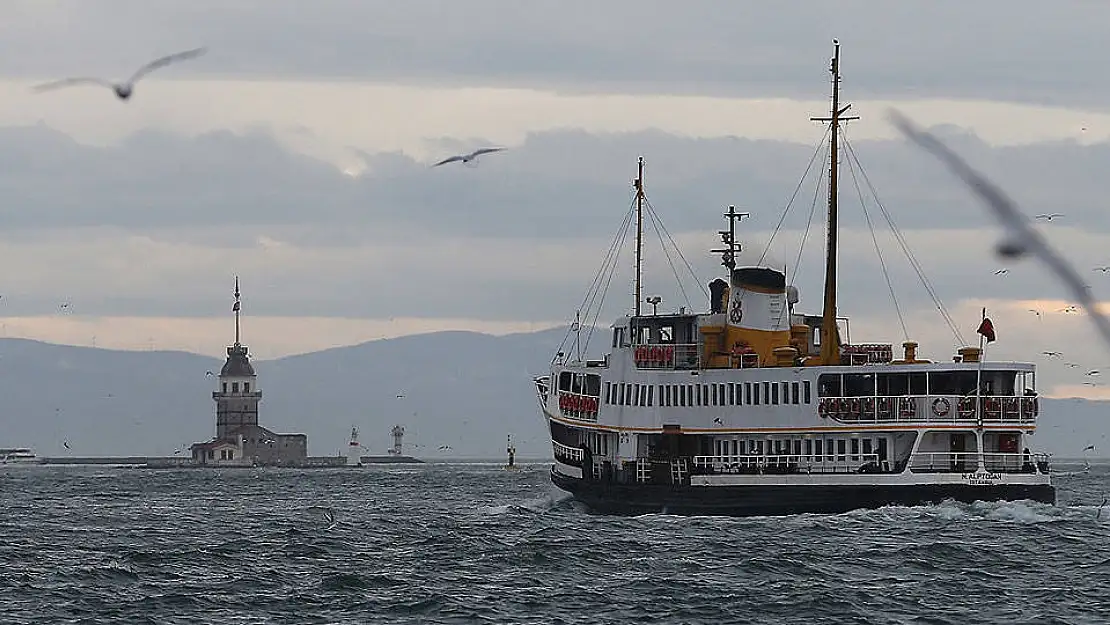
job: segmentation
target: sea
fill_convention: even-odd
[[[163,625],[437,623],[627,624],[631,623],[950,624],[1078,624],[1110,622],[1110,503],[1110,465],[1057,466],[1058,506],[1021,502],[895,507],[842,514],[742,518],[594,515],[553,487],[546,463],[524,464],[515,472],[493,463],[372,466],[341,469],[231,469],[155,470],[119,467],[11,467],[0,469],[0,624]]]

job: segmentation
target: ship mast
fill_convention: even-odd
[[[824,365],[835,365],[840,363],[840,347],[836,321],[837,317],[836,296],[838,215],[837,192],[838,170],[838,134],[840,121],[859,120],[859,116],[844,116],[852,105],[839,106],[839,57],[840,45],[838,40],[834,40],[834,55],[831,61],[830,71],[832,75],[832,100],[830,117],[815,117],[810,120],[829,122],[831,126],[830,131],[830,168],[828,192],[827,249],[824,296],[821,331],[821,349],[820,362]]]
[[[643,181],[644,160],[642,156],[638,160],[638,173],[634,183],[636,191],[636,242],[635,265],[635,297],[634,316],[639,317],[641,313],[642,275],[642,253],[643,215],[643,202],[644,198]]]

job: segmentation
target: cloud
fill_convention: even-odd
[[[1069,4],[1066,10],[1052,4],[1013,0],[877,3],[854,0],[799,11],[785,5],[695,3],[681,6],[659,0],[597,3],[533,2],[526,7],[485,0],[455,3],[337,0],[314,8],[309,16],[297,0],[250,0],[231,4],[210,0],[117,3],[111,12],[77,0],[50,2],[27,0],[5,3],[0,13],[0,76],[70,75],[75,72],[122,75],[155,54],[207,43],[213,50],[203,61],[173,69],[174,75],[221,75],[234,79],[288,77],[446,85],[539,87],[575,91],[741,95],[757,91],[770,96],[820,98],[833,36],[845,42],[845,74],[857,95],[918,98],[923,95],[1060,104],[1104,105],[1108,92],[1090,79],[1104,42],[1101,25],[1110,21],[1110,7],[1097,3]]]

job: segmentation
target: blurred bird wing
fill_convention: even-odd
[[[176,62],[194,58],[202,55],[208,50],[202,47],[165,56],[155,60],[145,65],[134,73],[128,82],[132,83],[149,73],[155,70]]]
[[[33,91],[40,92],[47,91],[72,86],[94,84],[108,87],[114,89],[115,85],[109,81],[103,79],[90,77],[73,77],[59,80],[38,85],[33,87]]]
[[[507,148],[499,147],[495,147],[493,148],[482,148],[475,151],[471,153],[472,158],[481,155],[491,153],[505,150]]]
[[[1097,304],[1077,272],[1061,257],[1051,249],[1042,237],[1029,224],[1014,202],[1000,189],[969,166],[966,162],[930,133],[916,128],[907,118],[896,112],[891,113],[892,122],[902,134],[940,160],[950,171],[964,182],[992,211],[1003,226],[1019,239],[1028,251],[1040,258],[1074,295],[1087,311],[1106,343],[1110,347],[1110,320],[1097,309]]]
[[[441,166],[448,163],[455,162],[463,160],[463,156],[456,155],[443,160],[439,162],[434,164],[433,167]]]

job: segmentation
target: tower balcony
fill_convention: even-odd
[[[212,397],[214,400],[225,399],[242,399],[247,398],[262,399],[262,391],[246,392],[228,392],[216,391],[212,393]]]

